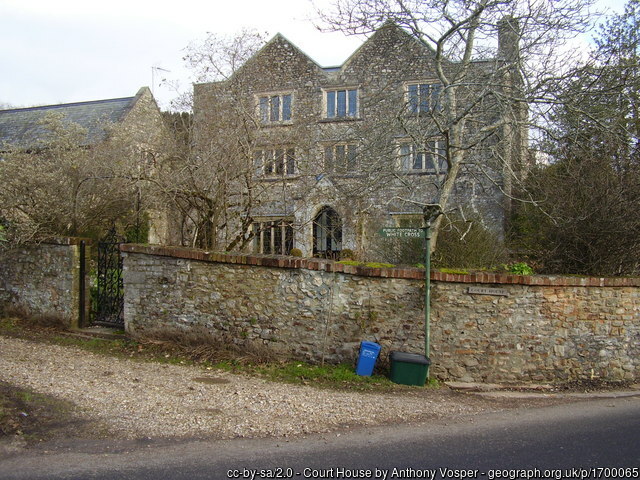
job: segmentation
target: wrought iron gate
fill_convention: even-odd
[[[123,314],[124,300],[124,294],[122,274],[122,259],[119,248],[120,244],[124,243],[124,239],[116,234],[115,229],[111,229],[107,235],[98,244],[97,296],[96,309],[94,323],[101,325],[118,328],[124,328],[124,318]]]

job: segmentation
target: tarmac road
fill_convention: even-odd
[[[312,436],[307,438],[249,440],[110,443],[58,446],[52,454],[40,449],[0,460],[0,479],[118,479],[155,480],[248,478],[252,479],[275,478],[476,478],[492,480],[496,478],[615,478],[640,478],[640,397],[635,397],[595,399],[546,407],[512,410],[421,425],[366,429],[349,433]]]

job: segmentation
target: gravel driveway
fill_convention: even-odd
[[[446,389],[418,389],[414,392],[378,393],[344,392],[318,389],[308,386],[282,384],[251,377],[198,367],[144,363],[92,354],[76,348],[37,343],[19,339],[0,337],[0,379],[21,387],[26,387],[76,403],[81,415],[96,420],[114,435],[130,438],[151,437],[208,437],[221,438],[295,435],[330,431],[348,427],[415,421],[478,413],[490,409],[492,404],[478,398],[450,392]]]

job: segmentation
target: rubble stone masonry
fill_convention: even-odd
[[[313,361],[354,362],[362,339],[381,343],[381,365],[387,363],[390,350],[424,353],[424,270],[409,268],[374,268],[346,265],[327,260],[295,257],[219,254],[184,248],[124,245],[125,319],[127,331],[135,336],[152,336],[159,332],[188,331],[239,342],[256,341],[294,357]],[[526,276],[489,274],[455,275],[432,272],[431,374],[441,379],[469,381],[505,382],[601,379],[610,381],[637,380],[640,363],[640,278],[601,278]]]
[[[80,316],[80,239],[72,238],[59,238],[42,244],[17,247],[0,253],[0,310],[13,310],[29,316],[42,316],[60,319],[70,326],[77,328]]]

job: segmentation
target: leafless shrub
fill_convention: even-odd
[[[245,364],[261,364],[272,363],[282,358],[279,354],[259,340],[243,340],[225,333],[216,333],[204,327],[193,327],[186,330],[174,328],[159,328],[146,330],[135,335],[136,339],[143,344],[157,345],[167,352],[186,357],[197,362],[235,362]]]
[[[6,306],[0,311],[3,316],[15,318],[20,325],[27,328],[31,326],[42,328],[52,328],[58,330],[67,330],[69,327],[69,321],[65,316],[57,312],[37,313],[33,313],[27,306],[11,304]]]

